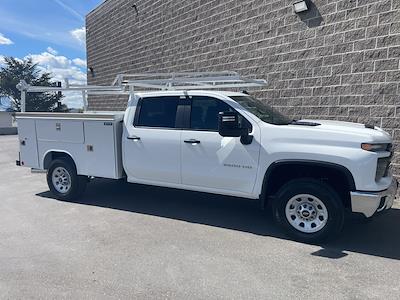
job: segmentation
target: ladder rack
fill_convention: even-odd
[[[226,71],[222,72],[197,72],[175,73],[155,73],[121,74],[117,75],[111,86],[81,85],[70,85],[67,80],[64,87],[33,86],[28,84],[23,80],[16,86],[21,92],[21,111],[25,112],[25,105],[26,93],[45,92],[58,92],[62,91],[77,92],[81,92],[84,101],[84,110],[86,111],[88,105],[87,98],[88,95],[132,95],[136,92],[140,91],[159,90],[199,90],[245,88],[262,87],[266,85],[266,81],[262,79],[253,79],[239,75],[237,72]]]
[[[112,85],[121,86],[127,86],[137,88],[164,90],[183,90],[216,89],[245,88],[243,87],[260,87],[266,85],[266,80],[252,79],[241,76],[235,72],[225,71],[227,72],[203,72],[181,73],[157,73],[135,74],[123,74],[117,75]]]

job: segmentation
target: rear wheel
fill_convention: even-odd
[[[313,179],[297,179],[291,181],[282,187],[277,194],[274,205],[274,215],[276,220],[280,223],[290,236],[297,240],[312,243],[322,241],[337,234],[342,229],[344,221],[344,208],[338,193],[328,185],[320,181]]]
[[[47,182],[51,192],[53,193],[55,197],[61,200],[72,200],[77,198],[82,195],[86,187],[87,181],[87,177],[77,175],[76,169],[74,164],[68,159],[57,159],[52,162],[48,170],[47,175]]]

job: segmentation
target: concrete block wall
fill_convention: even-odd
[[[308,1],[310,8],[308,12],[295,14],[293,10],[293,0],[195,0],[191,1],[183,0],[107,0],[87,16],[87,38],[88,66],[94,69],[94,76],[87,75],[90,84],[110,84],[117,73],[140,72],[203,71],[233,70],[245,75],[268,79],[268,88],[253,92],[256,96],[293,118],[333,119],[374,124],[382,127],[393,135],[396,144],[393,168],[396,174],[400,175],[400,65],[400,0],[318,0]],[[126,98],[90,98],[90,109],[105,110],[125,109]]]

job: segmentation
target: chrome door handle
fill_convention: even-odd
[[[185,143],[192,144],[200,144],[200,141],[199,140],[191,139],[189,140],[184,140]]]

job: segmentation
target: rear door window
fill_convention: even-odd
[[[177,110],[179,102],[180,96],[172,96],[170,97],[149,97],[141,99],[140,105],[140,109],[138,117],[135,125],[138,126],[148,127],[163,128],[176,128],[176,120]]]

